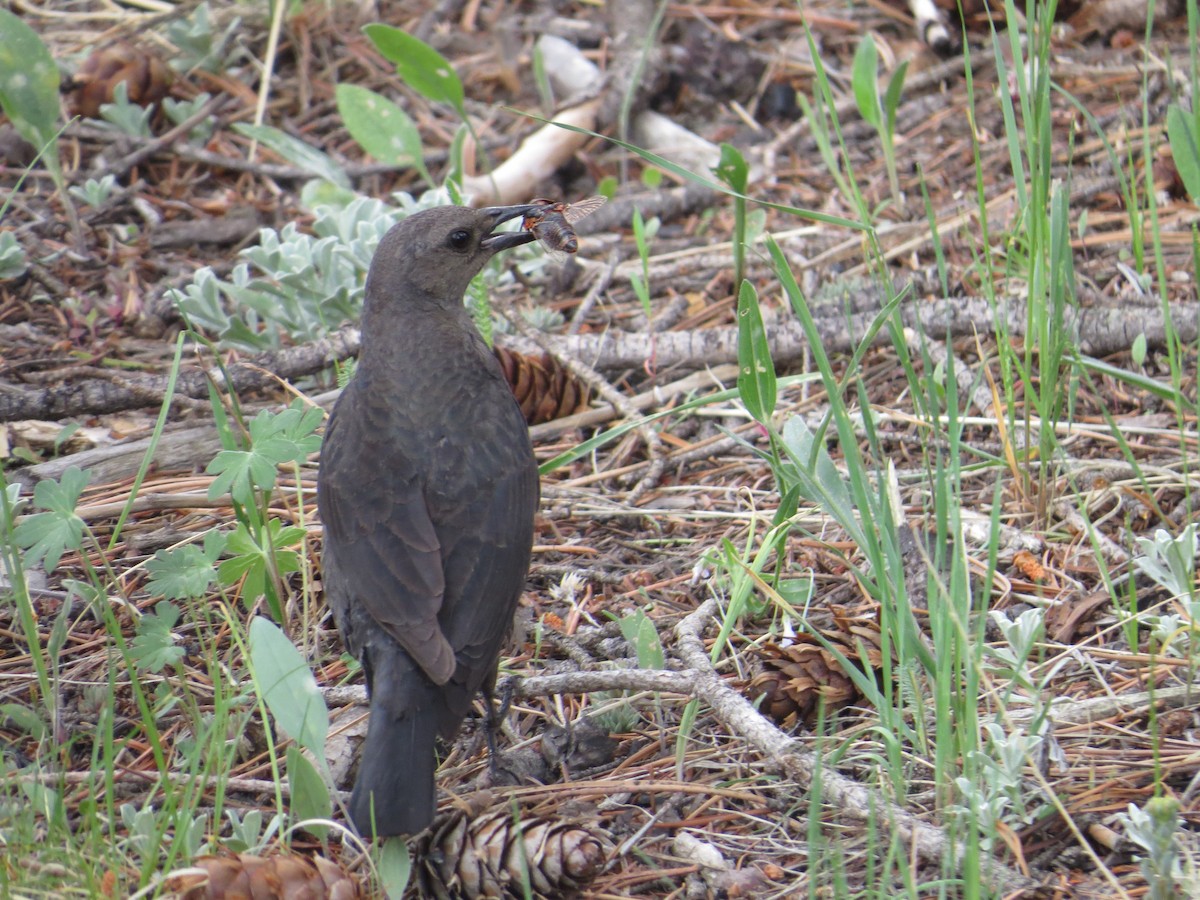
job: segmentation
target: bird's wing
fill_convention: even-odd
[[[463,698],[446,697],[450,707],[463,703],[460,718],[476,692],[494,678],[496,657],[513,620],[516,604],[525,586],[539,492],[538,470],[531,454],[524,456],[520,451],[525,425],[523,419],[518,420],[519,429],[513,441],[498,439],[489,446],[476,446],[476,454],[493,452],[510,456],[510,464],[497,467],[509,472],[466,500],[453,515],[438,516],[437,532],[443,549],[447,582],[441,621],[443,632],[456,651],[459,668],[457,681],[464,690]],[[502,435],[508,430],[501,427],[496,429]]]
[[[326,544],[337,564],[335,576],[340,583],[330,587],[345,594],[347,604],[357,603],[408,652],[435,683],[444,684],[455,671],[454,653],[437,621],[445,593],[441,547],[414,467],[387,438],[390,429],[372,421],[365,403],[356,410],[362,414],[341,422],[335,412],[328,425],[322,449],[319,497]]]

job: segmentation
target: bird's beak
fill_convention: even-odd
[[[523,245],[534,240],[534,236],[530,231],[520,230],[515,232],[503,232],[490,235],[482,241],[482,245],[485,249],[495,252]],[[544,208],[538,204],[526,204],[513,206],[485,208],[481,211],[491,216],[494,227],[510,220]]]

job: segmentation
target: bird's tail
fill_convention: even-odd
[[[350,817],[363,837],[416,834],[432,822],[435,809],[435,739],[439,728],[436,689],[404,653],[396,649],[377,654],[371,675],[372,689],[367,737],[362,747],[359,769],[349,804]]]

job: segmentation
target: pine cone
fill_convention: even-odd
[[[546,352],[538,359],[500,347],[495,347],[494,352],[529,424],[535,425],[575,413],[588,405],[588,387]]]
[[[205,874],[181,874],[168,876],[166,886],[183,900],[241,900],[248,897],[257,900],[357,900],[361,895],[355,882],[335,863],[320,856],[309,858],[296,855],[283,855],[266,858],[245,854],[235,856],[202,857],[195,860],[191,867],[204,870]]]
[[[794,727],[801,719],[810,725],[817,720],[821,701],[824,700],[826,714],[859,701],[862,695],[836,657],[810,634],[802,633],[788,646],[766,645],[761,648],[763,670],[748,685],[750,699],[763,698],[759,708],[786,729]],[[847,660],[869,671],[877,670],[881,663],[879,628],[874,621],[850,615],[840,608],[833,608],[835,629],[822,634]],[[867,655],[863,660],[860,649]]]
[[[535,896],[553,898],[568,896],[594,877],[608,852],[602,839],[578,824],[534,818],[514,822],[509,810],[476,816],[459,809],[439,817],[415,854],[421,861],[419,896],[448,900],[461,897],[482,898],[524,897],[525,873]]]
[[[89,118],[98,118],[101,104],[113,102],[116,87],[124,81],[129,102],[146,107],[161,101],[167,94],[173,79],[171,71],[157,55],[146,49],[122,42],[93,52],[84,62],[73,78],[74,86],[69,99],[69,107],[74,114]]]

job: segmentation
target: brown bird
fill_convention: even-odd
[[[416,213],[392,228],[380,242],[367,276],[358,367],[330,416],[320,457],[318,504],[324,527],[323,575],[326,594],[346,646],[363,664],[370,701],[370,722],[348,811],[356,827],[365,836],[416,833],[432,822],[435,806],[435,738],[452,739],[479,691],[490,695],[495,685],[497,660],[527,576],[539,490],[538,472],[525,420],[497,361],[476,330],[462,299],[469,282],[496,252],[534,240],[530,232],[493,233],[495,226],[536,208],[526,205],[478,210],[449,206]]]

